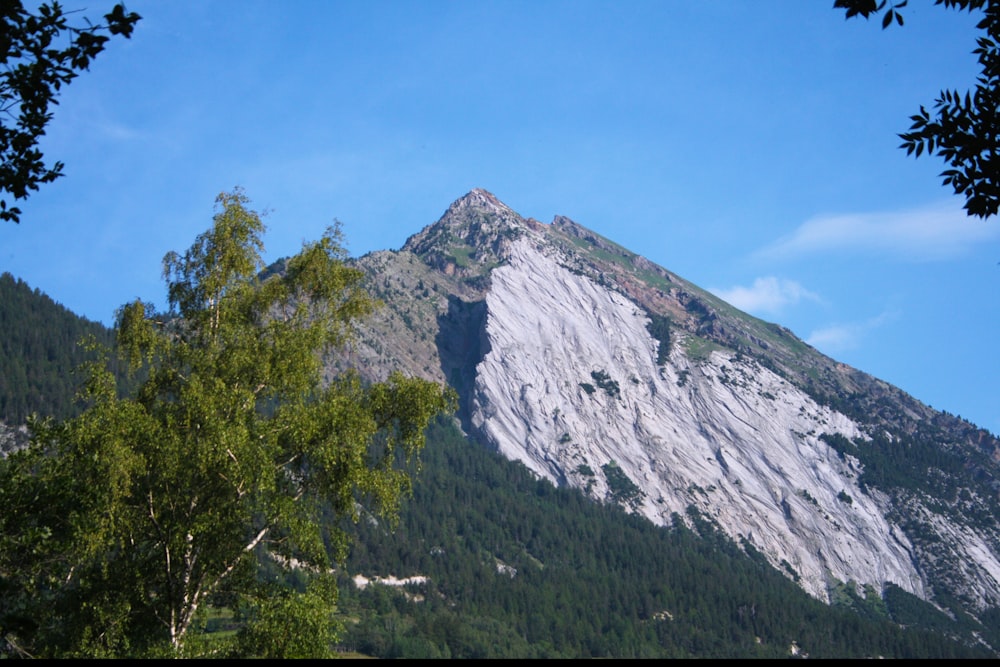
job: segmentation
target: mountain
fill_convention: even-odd
[[[452,204],[438,221],[409,238],[400,250],[373,252],[355,260],[386,307],[363,325],[351,350],[330,362],[330,373],[345,364],[363,368],[372,379],[382,379],[393,369],[452,385],[460,394],[460,423],[465,433],[558,486],[580,489],[596,502],[616,505],[659,526],[711,526],[750,552],[756,553],[815,598],[827,603],[846,584],[864,592],[899,588],[956,615],[988,616],[1000,605],[999,440],[969,422],[931,408],[889,384],[821,354],[782,327],[749,316],[671,272],[560,215],[547,224],[520,216],[488,192],[477,188]]]
[[[454,385],[462,395],[459,419],[432,424],[411,500],[404,503],[398,523],[386,524],[363,512],[343,568],[338,612],[346,622],[341,648],[380,657],[995,657],[1000,651],[1000,614],[988,569],[996,552],[996,440],[974,425],[932,410],[885,383],[824,357],[781,328],[747,316],[679,277],[562,217],[547,225],[519,216],[483,190],[457,200],[439,221],[410,238],[404,248],[357,258],[386,307],[360,327],[357,343],[329,365],[330,374],[347,362],[378,378],[396,369]],[[75,387],[78,377],[54,362],[75,349],[79,326],[103,340],[112,333],[77,317],[11,276],[0,276],[11,316],[0,320],[0,366],[9,369],[0,402],[58,416],[73,409],[52,399]],[[24,437],[21,431],[6,433],[1,420],[19,425],[18,413],[0,415],[0,451]],[[808,581],[809,558],[826,559],[842,569]],[[12,382],[21,368],[32,370],[27,382]],[[896,552],[910,549],[910,570]]]

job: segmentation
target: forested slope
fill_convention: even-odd
[[[35,288],[6,272],[0,275],[0,420],[12,426],[22,424],[31,413],[64,419],[76,410],[74,398],[79,386],[79,376],[75,372],[79,365],[94,356],[78,344],[87,336],[93,336],[102,344],[111,344],[113,333],[101,324],[80,317]]]
[[[760,558],[748,557],[737,545],[699,520],[697,533],[684,528],[664,529],[612,507],[595,504],[578,491],[557,488],[534,477],[526,468],[470,442],[449,422],[432,427],[414,490],[396,529],[362,518],[343,580],[341,606],[350,619],[344,647],[381,657],[788,657],[794,649],[813,657],[967,657],[991,655],[971,640],[973,631],[992,637],[996,632],[970,620],[953,620],[930,605],[898,589],[886,591],[885,601],[844,586],[831,607],[816,601]],[[372,577],[429,577],[427,582],[402,588],[371,584],[360,590],[349,579],[356,574]]]

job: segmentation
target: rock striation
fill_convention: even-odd
[[[477,367],[472,423],[500,452],[556,483],[578,486],[600,500],[611,501],[616,493],[605,470],[612,465],[639,489],[631,507],[657,524],[668,524],[694,506],[735,539],[750,542],[774,564],[799,577],[805,590],[825,600],[832,580],[881,584],[887,580],[921,597],[925,591],[907,538],[884,519],[887,508],[857,487],[857,462],[843,459],[818,436],[831,431],[852,439],[863,435],[859,426],[845,416],[820,405],[773,372],[750,360],[717,349],[696,364],[685,356],[683,345],[675,346],[666,365],[657,365],[657,343],[647,331],[648,318],[635,303],[565,269],[528,238],[521,238],[509,247],[509,263],[494,270],[487,302],[486,334],[490,350]]]

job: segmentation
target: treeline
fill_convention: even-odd
[[[357,540],[346,564],[340,606],[348,620],[343,648],[385,658],[614,657],[789,657],[796,650],[811,657],[959,658],[992,656],[984,647],[950,639],[964,630],[925,602],[896,588],[883,600],[873,591],[867,598],[849,585],[840,588],[837,605],[826,605],[808,596],[751,549],[749,554],[694,515],[694,528],[661,528],[614,508],[595,504],[580,493],[537,480],[525,467],[468,442],[456,427],[442,421],[432,428],[412,497],[395,529],[363,517],[356,528]],[[360,590],[349,581],[352,574],[389,577],[427,576],[428,583],[398,588],[374,584]],[[910,624],[921,617],[934,620],[924,628],[904,628],[893,619],[896,612]]]
[[[95,357],[78,344],[87,336],[94,336],[101,344],[110,345],[114,336],[106,326],[80,317],[23,281],[6,272],[0,275],[0,420],[12,425],[22,424],[31,413],[59,418],[68,417],[78,409],[75,399],[81,377],[75,372],[80,364]]]

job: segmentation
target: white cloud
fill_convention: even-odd
[[[756,278],[752,286],[735,286],[728,289],[710,288],[710,291],[737,308],[752,313],[776,313],[780,311],[786,306],[795,304],[803,300],[820,301],[819,296],[807,290],[795,281],[780,279],[772,276]]]
[[[866,321],[857,323],[838,324],[815,330],[807,337],[806,342],[816,348],[828,354],[857,348],[867,333],[891,321],[897,317],[899,313],[891,312],[885,312]]]
[[[813,331],[806,340],[807,343],[818,349],[828,352],[841,351],[856,348],[864,331],[864,326],[855,324],[835,325]]]
[[[816,253],[836,251],[879,253],[916,261],[931,261],[949,259],[962,255],[975,246],[1000,237],[1000,225],[969,216],[954,199],[945,202],[909,210],[881,213],[860,213],[816,217],[806,221],[790,235],[775,242],[755,254],[762,258],[784,258]]]

